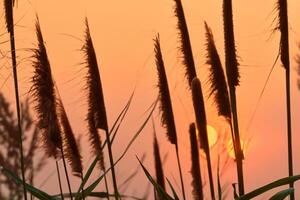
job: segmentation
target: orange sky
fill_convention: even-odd
[[[33,47],[35,42],[34,27],[35,13],[38,13],[54,76],[70,117],[73,128],[77,134],[85,134],[86,130],[84,125],[85,101],[83,89],[84,79],[82,70],[82,55],[79,50],[83,42],[75,38],[83,39],[84,19],[85,15],[89,19],[91,31],[99,62],[109,120],[113,121],[129,96],[134,86],[138,81],[136,96],[130,113],[117,139],[115,153],[119,155],[138,126],[142,122],[141,118],[158,91],[155,87],[157,79],[153,55],[153,39],[156,33],[160,33],[161,43],[171,90],[179,137],[179,143],[183,160],[186,187],[190,186],[190,176],[188,125],[193,119],[191,104],[179,57],[176,21],[173,12],[174,4],[172,0],[142,0],[116,1],[80,0],[76,1],[64,0],[39,1],[35,0],[19,0],[16,16],[17,25],[16,32],[16,43],[20,60],[26,58],[19,64],[20,82],[23,99],[27,94],[32,69],[25,48]],[[275,0],[244,0],[242,1],[233,1],[236,43],[238,54],[240,58],[241,84],[237,91],[240,127],[243,138],[252,139],[246,154],[244,171],[247,191],[276,179],[287,175],[287,160],[284,85],[284,69],[277,63],[252,125],[247,132],[246,128],[267,75],[278,52],[279,33],[272,34],[272,30],[277,24],[271,24],[276,15],[274,11]],[[223,43],[222,4],[220,0],[202,1],[192,1],[182,0],[189,28],[197,70],[205,91],[208,91],[207,74],[205,62],[204,19],[213,30],[219,52],[223,59]],[[294,58],[299,51],[296,47],[300,39],[300,23],[299,18],[300,2],[296,0],[289,0],[290,39],[292,71],[292,97],[295,174],[300,174],[300,138],[297,134],[300,130],[299,94],[296,83],[297,77]],[[152,172],[152,131],[149,125],[142,135],[117,169],[118,174],[123,178],[133,166],[137,165],[135,154],[140,156],[147,151],[146,165]],[[177,170],[173,167],[175,157],[162,129],[157,128],[163,155],[169,153],[166,169],[166,175],[174,182],[173,176],[178,180]],[[9,69],[9,59],[2,61],[0,85],[5,93],[11,95],[13,87]],[[227,131],[222,119],[217,118],[214,107],[209,100],[206,105],[209,123],[217,128],[220,135]],[[142,194],[144,190],[138,187],[147,185],[147,180],[141,172],[137,178],[139,184],[132,183],[128,191]],[[236,172],[234,165],[230,165],[223,178],[223,182],[233,183]],[[45,189],[50,192],[58,191],[56,187],[45,186]],[[215,158],[219,148],[215,146],[213,152]],[[88,148],[84,148],[84,156],[88,158]],[[0,51],[9,51],[9,45]],[[36,183],[40,181],[44,175],[40,175]],[[85,167],[89,159],[84,159]],[[56,181],[55,176],[49,181]],[[4,25],[0,29],[5,32]],[[156,111],[155,117],[159,123]],[[1,41],[5,40],[7,33]],[[8,77],[8,82],[3,81]],[[1,21],[3,25],[3,15]]]

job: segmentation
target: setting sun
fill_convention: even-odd
[[[230,139],[227,144],[227,149],[228,153],[231,158],[235,159],[235,153],[233,147],[232,139]],[[243,140],[241,140],[241,145],[243,152],[244,156],[246,152],[245,144]]]
[[[207,132],[208,136],[209,144],[210,147],[214,146],[217,142],[218,138],[218,135],[216,130],[213,126],[209,125],[207,125]]]

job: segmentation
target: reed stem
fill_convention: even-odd
[[[61,197],[62,200],[64,200],[63,192],[62,187],[61,181],[59,168],[58,163],[57,159],[56,161],[55,159],[57,173],[58,177],[59,186]]]
[[[106,174],[105,173],[104,178],[105,186],[107,194],[107,199],[109,200],[109,190],[107,182]],[[106,171],[104,168],[104,173]]]
[[[21,124],[20,104],[19,95],[18,79],[17,72],[16,52],[14,34],[14,27],[13,16],[12,18],[12,26],[9,33],[11,33],[10,34],[11,54],[12,58],[13,71],[14,83],[15,94],[16,104],[17,115],[19,139],[19,143],[20,147],[19,146],[20,156],[21,169],[22,179],[23,189],[24,195],[24,199],[27,200],[27,192],[26,188],[25,171],[24,162],[23,143],[22,138],[23,134]],[[13,13],[13,8],[12,11]]]
[[[240,196],[245,194],[244,184],[243,169],[243,161],[244,157],[243,152],[241,147],[241,143],[240,139],[238,123],[237,108],[236,96],[235,87],[229,87],[230,95],[231,106],[233,118],[234,139],[233,142],[235,142],[235,144],[233,144],[236,152],[235,151],[236,156],[237,172],[238,179],[239,193]]]
[[[215,200],[214,184],[213,180],[212,169],[210,154],[209,150],[206,154],[207,164],[209,179],[211,195],[211,199],[214,200]]]
[[[107,145],[108,149],[108,153],[110,162],[112,177],[114,190],[115,199],[117,200],[119,199],[119,195],[117,186],[117,182],[116,180],[114,164],[112,151],[110,138],[109,135],[109,131],[107,130],[105,130],[106,136]]]
[[[175,144],[176,154],[178,166],[180,177],[181,186],[182,190],[183,199],[186,200],[186,197],[185,192],[183,179],[181,166],[179,154],[178,145],[177,143]]]
[[[290,92],[290,74],[289,69],[286,69],[286,97],[287,115],[287,128],[288,146],[288,162],[289,176],[293,176],[293,157],[292,144],[292,140],[291,121],[291,113]],[[290,195],[290,199],[293,200],[295,199],[294,194],[294,193]],[[292,181],[290,184],[290,188],[292,188],[294,187],[294,183]]]
[[[82,199],[85,200],[84,191],[84,185],[81,190],[82,195]],[[81,179],[82,183],[84,181],[84,177],[82,172],[81,174]]]
[[[61,147],[61,151],[63,163],[65,173],[68,187],[70,195],[70,199],[73,200],[72,192],[70,182],[68,173],[66,165],[65,157],[64,156],[63,147]]]

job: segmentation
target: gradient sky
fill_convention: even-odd
[[[157,92],[156,84],[157,80],[153,54],[153,39],[157,33],[160,33],[162,49],[171,90],[179,137],[179,142],[187,190],[190,194],[190,164],[188,126],[194,119],[189,93],[180,59],[178,37],[173,9],[175,3],[171,0],[136,0],[118,1],[80,0],[74,1],[48,0],[44,1],[30,0],[19,0],[16,12],[16,42],[19,59],[19,79],[23,99],[27,96],[32,69],[28,49],[33,47],[36,42],[34,33],[35,13],[38,13],[54,76],[76,134],[87,134],[83,119],[85,113],[84,76],[81,63],[84,58],[80,50],[84,33],[84,17],[88,18],[100,68],[108,114],[108,118],[111,124],[125,103],[137,83],[137,89],[130,113],[121,129],[114,149],[115,155],[120,155],[129,140],[142,122],[145,111],[154,99]],[[247,128],[264,83],[278,52],[279,42],[279,33],[273,31],[277,23],[272,21],[276,17],[275,0],[245,0],[233,2],[236,43],[240,63],[241,83],[237,90],[239,119],[242,138],[250,142],[247,148],[244,168],[246,187],[246,192],[273,180],[287,176],[287,147],[285,109],[284,71],[279,62],[276,66],[251,126]],[[205,60],[204,19],[212,29],[219,52],[223,61],[223,41],[222,0],[192,1],[182,0],[189,29],[198,74],[207,96],[208,92],[207,75]],[[300,173],[300,139],[299,92],[296,85],[297,77],[295,55],[300,52],[297,45],[300,40],[300,2],[296,0],[289,0],[290,50],[292,72],[292,113],[295,175]],[[117,168],[117,172],[122,181],[133,170],[133,166],[138,166],[135,155],[142,156],[146,151],[147,155],[145,164],[152,172],[152,127],[148,126],[127,155]],[[174,179],[179,180],[172,146],[167,143],[164,130],[160,128],[158,112],[154,114],[162,155],[168,155],[165,165],[165,174],[174,184],[179,191]],[[207,100],[206,106],[209,123],[217,129],[220,138],[212,151],[215,161],[223,143],[220,139],[229,131],[224,121],[216,116],[216,111],[211,101]],[[10,62],[8,58],[1,60],[1,90],[12,99],[13,85],[9,67]],[[128,193],[143,194],[148,183],[144,175],[140,173],[128,189]],[[235,182],[235,165],[231,164],[222,177],[223,184]],[[88,167],[89,155],[88,144],[85,138],[82,144],[84,151],[84,166]],[[57,188],[49,185],[43,188],[51,193],[58,192]],[[44,173],[37,177],[36,184],[39,185],[45,177]],[[2,14],[1,19],[1,31],[5,32]],[[54,163],[50,162],[46,172],[54,167]],[[57,177],[53,176],[48,181],[55,183]],[[5,44],[4,54],[9,51],[9,46]],[[0,41],[4,41],[9,37],[6,33]],[[206,173],[204,167],[202,173]],[[79,182],[75,181],[74,186]]]

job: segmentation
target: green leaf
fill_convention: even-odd
[[[283,200],[288,196],[293,193],[294,193],[294,188],[291,188],[284,190],[277,193],[268,200]]]
[[[127,103],[119,115],[116,121],[117,122],[119,121],[119,124],[115,123],[114,124],[111,130],[111,134],[112,134],[111,144],[113,144],[113,143],[120,127],[120,126],[122,123],[130,107],[135,91],[135,88],[131,95]],[[114,132],[112,132],[113,131],[114,129]]]
[[[56,198],[51,197],[51,196],[44,192],[34,187],[33,186],[26,183],[26,188],[31,194],[39,199],[44,200],[55,200]],[[23,183],[21,179],[12,172],[11,171],[7,169],[2,166],[0,166],[0,171],[6,176],[11,179],[18,185],[22,185]]]
[[[168,178],[167,181],[171,189],[175,200],[179,200],[179,198],[174,188]]]
[[[104,198],[111,197],[115,197],[115,195],[113,194],[109,194],[109,195],[105,192],[92,192],[87,196],[92,197]],[[137,197],[128,195],[124,195],[120,194],[120,197],[125,198],[127,198],[137,200],[142,200],[142,199]],[[64,193],[63,196],[67,198],[70,198],[70,194],[68,193]],[[52,196],[54,198],[60,198],[61,196],[61,194],[57,194]],[[72,195],[73,197],[77,195],[77,193],[72,193]]]
[[[263,194],[263,193],[275,188],[278,187],[292,183],[300,179],[300,175],[295,175],[297,176],[294,176],[283,178],[266,185],[259,188],[251,192],[237,198],[235,199],[238,200],[248,200],[260,195]]]
[[[81,195],[81,191],[84,186],[88,180],[94,169],[98,161],[98,156],[96,156],[96,157],[90,166],[81,183],[77,191],[76,195],[75,200],[79,200],[79,199]]]
[[[150,174],[139,159],[138,158],[137,156],[137,158],[138,160],[146,176],[151,183],[154,187],[157,193],[162,199],[167,200],[173,200],[171,196],[167,194],[165,190],[158,184],[156,182],[152,177]]]
[[[134,135],[133,137],[128,144],[125,149],[121,156],[116,160],[113,166],[117,165],[122,158],[126,155],[127,151],[129,150],[131,146],[137,138],[144,128],[148,122],[152,115],[154,111],[158,101],[158,99],[149,107],[151,108],[150,112],[147,117],[146,119],[142,124],[138,130]],[[86,196],[88,196],[93,190],[100,182],[104,176],[111,168],[111,166],[109,169],[105,171],[103,175],[98,178],[89,186],[85,189],[84,194]],[[76,195],[80,196],[80,190],[79,193]],[[76,200],[78,200],[77,198]]]
[[[130,106],[135,91],[133,91],[128,101],[125,106],[119,114],[112,127],[109,133],[110,134],[114,131],[114,136],[118,130],[119,127],[123,121],[124,118]],[[81,196],[80,192],[88,180],[94,169],[98,161],[98,156],[96,156],[96,157],[93,161],[89,167],[87,172],[84,177],[82,182],[81,182],[80,186],[77,191],[76,195],[75,200],[78,200],[80,197]],[[105,140],[101,148],[103,150],[106,144],[106,140]],[[114,130],[115,128],[117,126],[116,130]]]

